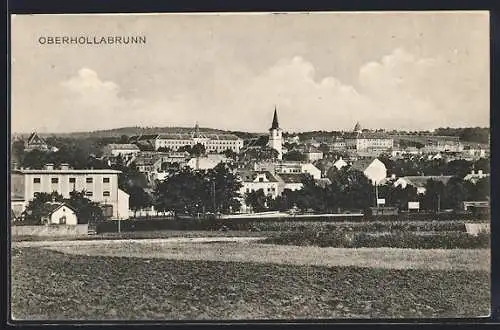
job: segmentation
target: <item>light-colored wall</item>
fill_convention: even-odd
[[[316,161],[314,160],[319,160],[323,158],[323,153],[321,152],[314,152],[310,153],[306,153],[307,160],[311,162]]]
[[[303,188],[303,184],[301,183],[285,183],[283,189],[288,189],[293,191],[297,190],[301,190]]]
[[[119,188],[117,192],[118,196],[118,206],[115,211],[114,209],[114,213],[116,212],[116,213],[115,217],[121,219],[128,219],[129,217],[129,196],[127,193],[120,189]]]
[[[281,129],[277,128],[279,129],[274,129],[270,130],[269,140],[268,145],[269,147],[278,151],[278,159],[282,159],[282,152],[283,154],[282,146],[283,142]]]
[[[155,146],[155,150],[157,150],[161,147],[167,147],[173,150],[177,150],[185,145],[193,146],[199,143],[205,146],[207,151],[218,152],[223,152],[228,149],[239,152],[243,146],[243,139],[225,140],[214,140],[207,138],[194,138],[192,139],[183,139],[179,140],[165,139],[156,139],[154,142]]]
[[[78,221],[77,217],[74,211],[69,208],[66,206],[62,206],[62,207],[56,210],[50,217],[50,223],[53,224],[60,224],[60,219],[65,216],[66,220],[65,224],[68,225],[77,225]]]
[[[48,225],[26,226],[11,226],[11,233],[13,237],[26,236],[88,236],[88,224],[79,224],[77,225]]]
[[[24,200],[27,201],[33,200],[35,192],[51,193],[55,191],[62,195],[65,199],[70,197],[70,192],[74,190],[79,191],[91,191],[93,196],[85,196],[91,201],[102,204],[104,203],[113,206],[113,216],[116,217],[118,212],[118,173],[96,173],[56,171],[51,171],[47,173],[32,173],[14,174],[24,176]],[[34,183],[34,178],[40,178],[40,183]],[[57,178],[59,183],[52,183],[52,178]],[[75,184],[69,182],[69,178],[75,178]],[[86,179],[91,178],[93,183],[87,183]],[[103,182],[105,178],[109,178],[109,182]],[[109,196],[104,196],[104,192],[109,192]]]
[[[321,177],[321,170],[316,167],[312,164],[301,164],[301,172],[304,173],[310,174],[315,179],[320,179]]]
[[[372,180],[373,184],[377,184],[387,177],[387,170],[385,166],[382,162],[377,159],[376,159],[365,169],[364,174],[371,180]]]
[[[243,196],[247,193],[253,191],[257,191],[261,189],[263,189],[265,195],[270,195],[274,198],[276,198],[279,194],[279,183],[277,182],[243,182],[243,185],[240,191],[241,196]]]

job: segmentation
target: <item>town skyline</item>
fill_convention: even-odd
[[[80,15],[62,16],[48,15],[14,16],[12,22],[12,132],[68,133],[97,131],[127,127],[193,127],[197,121],[202,127],[264,134],[269,127],[274,105],[278,109],[281,129],[288,132],[352,130],[356,122],[369,129],[432,130],[441,127],[489,127],[489,25],[487,12],[424,13],[353,13],[201,15]],[[131,46],[103,45],[87,46],[39,44],[40,36],[74,36],[78,35],[143,35],[147,40],[146,44]]]

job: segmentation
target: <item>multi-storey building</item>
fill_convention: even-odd
[[[365,132],[359,133],[352,133],[345,137],[345,141],[346,149],[350,150],[363,151],[384,151],[392,149],[394,146],[394,141],[392,137],[387,134],[383,133],[373,132]]]
[[[160,134],[139,136],[131,140],[144,144],[150,144],[154,150],[158,150],[161,148],[166,148],[175,151],[186,145],[191,147],[197,144],[203,145],[208,153],[222,153],[228,149],[238,153],[243,147],[244,140],[233,134],[224,134],[206,133],[200,132],[198,125],[196,125],[194,131],[190,133],[178,133]]]
[[[281,193],[282,180],[281,180],[274,174],[269,171],[239,171],[238,175],[241,181],[242,185],[240,189],[240,194],[243,196],[251,192],[257,191],[262,189],[265,195],[275,198]]]
[[[13,210],[17,213],[22,212],[26,207],[29,201],[33,200],[37,193],[49,193],[56,192],[60,194],[65,198],[69,198],[72,191],[84,191],[86,197],[92,201],[103,205],[112,218],[119,219],[124,219],[128,218],[129,208],[129,198],[128,194],[118,188],[118,175],[122,172],[109,169],[71,169],[67,164],[63,164],[58,168],[54,168],[53,164],[48,164],[42,169],[13,169],[11,172],[11,198]]]
[[[295,161],[281,161],[279,162],[259,162],[254,164],[254,170],[259,171],[269,171],[273,173],[278,175],[285,174],[308,174],[312,176],[316,180],[321,178],[321,170],[319,169],[311,163]]]

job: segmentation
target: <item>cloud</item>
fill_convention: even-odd
[[[238,112],[238,116],[230,116],[224,117],[224,123],[238,127],[244,126],[253,131],[264,131],[269,127],[274,106],[278,107],[281,126],[288,130],[333,129],[340,125],[348,127],[352,126],[355,119],[349,114],[365,112],[371,107],[370,100],[359,94],[352,86],[344,84],[334,77],[327,77],[318,81],[315,76],[315,69],[312,63],[299,56],[294,57],[282,59],[273,66],[257,75],[249,76],[232,82],[233,88],[226,89],[224,98],[219,99],[215,107],[222,108],[229,107]],[[230,77],[220,74],[217,81],[231,81]],[[216,123],[215,119],[210,123]]]
[[[489,118],[488,94],[474,76],[476,72],[460,70],[462,59],[455,54],[447,58],[421,58],[402,49],[396,49],[389,54],[377,60],[368,62],[360,67],[356,85],[346,84],[334,76],[318,77],[314,64],[301,56],[283,58],[261,72],[253,72],[233,58],[227,61],[224,66],[212,66],[190,80],[179,82],[175,89],[163,88],[165,77],[160,75],[141,84],[136,79],[138,97],[121,91],[119,83],[101,78],[96,71],[85,67],[80,69],[73,76],[54,87],[50,95],[49,116],[40,119],[37,124],[46,119],[56,131],[80,130],[87,129],[91,130],[127,126],[189,126],[198,121],[201,126],[235,130],[266,131],[270,125],[273,109],[277,106],[282,129],[290,131],[352,129],[356,121],[369,128],[430,129],[454,123],[460,125],[483,125]]]

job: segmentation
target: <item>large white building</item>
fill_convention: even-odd
[[[272,196],[270,197],[275,198],[280,195],[281,191],[282,181],[275,175],[269,171],[240,171],[238,175],[241,181],[242,185],[240,189],[240,194],[243,196],[251,192],[257,191],[262,189],[265,195]]]
[[[143,142],[147,141],[155,150],[162,148],[167,148],[176,152],[180,148],[187,145],[192,147],[197,144],[203,145],[208,153],[222,153],[228,149],[238,153],[243,147],[244,140],[233,134],[225,134],[206,133],[200,132],[198,125],[196,125],[194,131],[190,133],[173,133],[165,134],[145,135],[137,137],[136,141]]]
[[[359,123],[356,123],[354,130],[348,134],[344,137],[345,145],[346,149],[350,150],[361,151],[386,151],[392,149],[394,146],[394,139],[386,133],[380,132],[363,132]]]
[[[34,199],[36,193],[49,193],[56,192],[60,194],[65,198],[69,198],[72,191],[84,191],[87,198],[104,206],[113,218],[118,219],[127,219],[129,211],[129,196],[123,191],[118,188],[118,176],[121,172],[116,170],[106,169],[71,169],[68,165],[64,164],[58,168],[54,168],[53,164],[48,164],[42,169],[13,169],[11,172],[11,194],[12,208],[15,214],[19,214],[24,211],[29,202]]]
[[[254,164],[254,170],[259,171],[269,171],[273,173],[278,175],[285,174],[308,174],[312,176],[316,180],[321,179],[321,170],[311,163],[295,161],[283,161],[279,162],[260,162]]]
[[[282,160],[283,152],[283,144],[282,131],[280,127],[279,126],[276,107],[274,113],[272,124],[270,129],[269,130],[269,137],[268,146],[278,152],[278,159]]]

